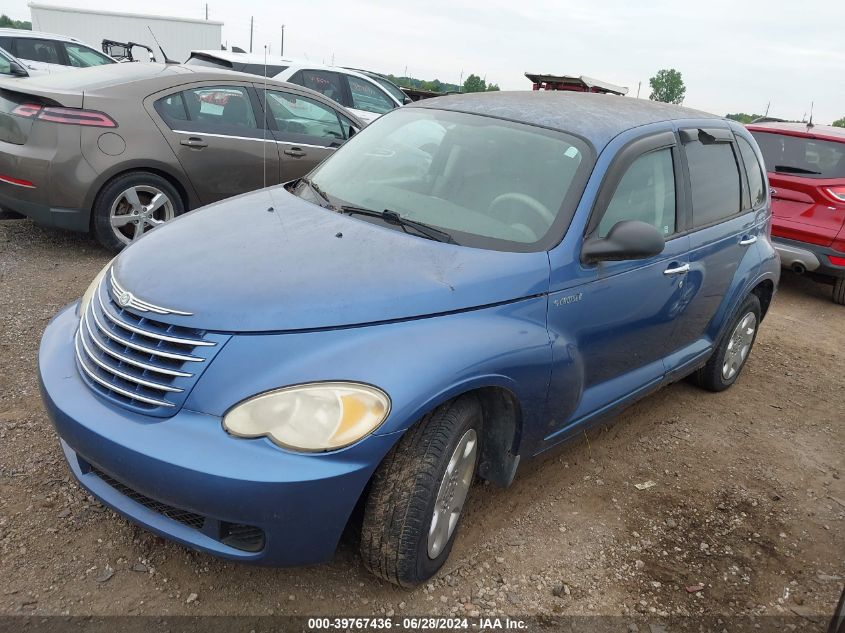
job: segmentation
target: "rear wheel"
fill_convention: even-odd
[[[183,213],[185,209],[180,196],[171,183],[157,174],[139,171],[125,174],[108,183],[99,194],[93,208],[93,230],[99,242],[107,249],[117,251],[143,236],[147,232]]]
[[[425,581],[438,571],[449,555],[478,462],[482,418],[480,404],[473,395],[461,397],[438,408],[409,430],[387,456],[375,474],[366,504],[361,540],[361,553],[365,566],[377,576],[404,587],[411,587]]]
[[[832,299],[834,303],[841,305],[845,305],[845,278],[837,278],[834,283],[832,294]]]
[[[751,294],[745,300],[736,314],[731,324],[707,364],[695,374],[696,382],[705,389],[716,392],[725,390],[735,382],[746,362],[754,343],[761,318],[761,311],[759,299],[756,295]]]

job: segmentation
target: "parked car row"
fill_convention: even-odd
[[[118,250],[150,229],[186,211],[241,193],[300,178],[364,126],[362,122],[331,99],[299,86],[273,80],[258,80],[251,75],[177,65],[109,64],[76,73],[66,73],[0,84],[0,206],[27,215],[41,224],[79,231],[91,230],[105,247]]]

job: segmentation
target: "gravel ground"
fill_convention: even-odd
[[[350,529],[331,564],[297,569],[254,568],[221,561],[167,542],[133,526],[89,497],[71,479],[39,398],[35,364],[40,334],[59,307],[77,298],[110,256],[85,237],[42,229],[25,220],[1,220],[0,225],[0,578],[0,614],[317,614],[620,615],[625,616],[773,614],[790,616],[814,628],[823,628],[836,603],[845,575],[845,426],[845,309],[828,301],[829,288],[786,274],[744,373],[734,388],[722,394],[707,394],[686,383],[678,383],[636,404],[616,421],[542,459],[523,466],[511,489],[475,486],[463,528],[446,568],[430,583],[408,592],[370,577],[360,565],[354,531]],[[637,490],[634,483],[656,481],[651,489]]]

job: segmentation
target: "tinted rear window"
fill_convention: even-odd
[[[785,135],[774,133],[756,131],[752,133],[760,148],[768,171],[814,178],[845,178],[845,143]]]
[[[689,166],[693,208],[693,222],[696,227],[709,225],[739,213],[741,206],[741,195],[740,174],[734,152],[730,143],[703,144],[698,140],[685,144],[685,150]]]

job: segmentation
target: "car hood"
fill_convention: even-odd
[[[112,268],[118,284],[144,302],[191,314],[147,315],[176,325],[226,332],[287,331],[341,327],[408,319],[475,308],[548,292],[549,268],[547,253],[509,253],[441,243],[320,208],[277,187],[232,198],[181,217],[156,230],[123,251]]]

